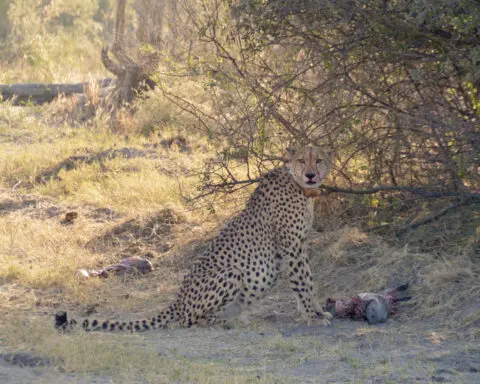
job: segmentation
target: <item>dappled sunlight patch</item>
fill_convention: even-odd
[[[386,333],[386,331],[380,328],[370,327],[360,327],[355,330],[355,335],[360,336],[373,335],[379,333]]]
[[[81,128],[62,127],[62,129],[44,126],[37,123],[25,130],[36,138],[28,142],[10,142],[6,145],[2,145],[2,151],[6,156],[0,158],[0,183],[6,184],[10,187],[22,180],[20,191],[37,183],[37,177],[47,170],[54,168],[60,162],[70,156],[88,153],[95,149],[100,150],[110,145],[114,147],[114,142],[120,140],[104,132]]]
[[[67,200],[104,207],[125,213],[134,214],[154,211],[166,205],[178,205],[182,203],[183,195],[192,193],[199,179],[195,177],[187,177],[177,163],[188,162],[188,159],[178,159],[174,156],[173,161],[161,155],[162,151],[149,148],[124,147],[100,152],[98,159],[92,155],[71,157],[69,161],[64,162],[48,170],[48,174],[52,175],[49,179],[34,188],[38,193],[55,197],[62,197]],[[104,152],[106,156],[99,156]]]
[[[84,166],[60,175],[61,180],[43,188],[44,193],[59,194],[63,191],[68,200],[103,207],[108,207],[122,213],[136,213],[154,210],[170,203],[178,203],[180,199],[178,185],[172,182],[170,177],[162,174],[153,167],[146,167],[136,168],[139,172],[133,172],[134,168],[130,165],[131,172],[102,171],[101,166]]]
[[[427,339],[433,344],[440,344],[448,339],[448,336],[441,332],[435,332],[433,331],[428,334]]]

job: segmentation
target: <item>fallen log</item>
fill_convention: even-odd
[[[14,105],[24,105],[29,102],[36,104],[41,104],[50,102],[60,95],[67,95],[87,93],[88,89],[94,83],[87,82],[82,83],[68,84],[57,83],[47,84],[31,83],[33,84],[0,84],[0,93],[3,101],[9,100],[13,100]],[[109,86],[113,80],[112,78],[104,78],[95,82],[96,87],[103,88]]]

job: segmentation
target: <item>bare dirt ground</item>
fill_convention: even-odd
[[[440,268],[445,262],[406,250],[393,248],[352,228],[326,233],[317,228],[311,237],[313,266],[321,299],[369,290],[377,290],[409,280],[414,299],[401,307],[400,313],[385,324],[372,326],[362,322],[335,320],[331,327],[308,326],[296,314],[295,301],[286,284],[282,283],[256,308],[249,313],[232,329],[212,328],[168,329],[131,335],[75,332],[71,334],[59,334],[53,328],[53,313],[62,308],[77,316],[93,315],[99,317],[134,319],[152,315],[172,299],[182,276],[205,245],[207,237],[197,224],[167,208],[147,217],[132,219],[107,209],[63,204],[48,198],[29,195],[19,196],[4,191],[0,200],[0,217],[9,217],[9,225],[25,219],[55,228],[65,213],[72,210],[80,211],[80,221],[63,230],[77,232],[82,230],[89,234],[78,240],[81,248],[98,255],[97,266],[105,260],[116,260],[127,255],[138,255],[150,258],[156,269],[148,275],[121,279],[115,278],[31,287],[13,272],[0,281],[0,384],[39,383],[470,383],[480,383],[479,300],[470,300],[479,290],[462,268],[445,275]],[[457,294],[453,303],[449,301],[449,292],[465,289],[470,293],[467,303]]]
[[[131,336],[130,343],[137,348],[145,348],[163,360],[184,361],[215,369],[211,376],[203,369],[199,371],[199,382],[243,382],[312,383],[480,383],[480,344],[441,327],[405,320],[390,320],[386,325],[372,326],[346,320],[336,320],[331,328],[295,324],[295,319],[288,316],[276,316],[282,319],[273,320],[257,317],[250,325],[228,330],[207,329],[197,328],[164,330]],[[133,377],[129,374],[88,373],[64,372],[56,362],[37,354],[16,351],[0,354],[0,382],[5,383],[26,383],[61,382],[82,383],[151,382],[148,373],[136,372]],[[156,382],[196,382],[196,373],[193,369],[186,378],[181,372],[170,372]],[[110,334],[106,338],[118,338],[118,335]]]

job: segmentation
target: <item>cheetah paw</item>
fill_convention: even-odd
[[[331,325],[331,321],[334,317],[328,312],[322,312],[320,311],[316,313],[316,317],[313,319],[309,320],[309,325],[330,326]]]
[[[333,315],[332,314],[328,312],[318,311],[317,314],[317,318],[320,319],[332,320],[333,319]]]
[[[327,319],[323,318],[318,318],[314,319],[310,319],[308,322],[308,326],[321,326],[326,327],[331,326],[331,322]]]

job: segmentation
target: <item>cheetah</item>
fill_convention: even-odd
[[[142,331],[164,327],[171,323],[177,323],[186,328],[195,324],[214,323],[235,317],[245,308],[259,301],[274,286],[282,271],[286,273],[291,287],[297,299],[299,310],[306,319],[328,325],[331,314],[323,311],[316,299],[305,241],[313,221],[313,203],[310,190],[318,188],[330,171],[332,163],[332,155],[317,147],[308,146],[290,152],[285,166],[271,171],[264,176],[249,200],[244,210],[230,220],[209,244],[208,248],[195,262],[190,272],[185,277],[175,301],[156,316],[149,319],[128,322],[116,321],[102,321],[86,319],[80,324],[85,330],[127,331],[131,332]],[[68,321],[66,312],[58,312],[55,320],[57,329],[68,329],[78,325],[74,319]]]

